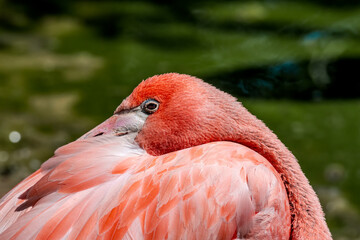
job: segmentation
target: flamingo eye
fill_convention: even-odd
[[[153,99],[149,99],[145,101],[141,104],[141,108],[143,112],[147,114],[151,114],[157,111],[159,107],[159,102]]]

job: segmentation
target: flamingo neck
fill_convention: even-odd
[[[265,126],[266,125],[256,118],[253,130],[248,128],[246,133],[241,134],[240,130],[240,137],[234,140],[253,149],[266,158],[275,168],[282,178],[287,191],[291,209],[292,219],[291,239],[332,239],[331,234],[325,221],[324,216],[318,197],[303,172],[297,160],[294,156],[277,137],[274,133]]]

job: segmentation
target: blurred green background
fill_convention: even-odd
[[[296,155],[304,171],[320,197],[328,223],[335,239],[360,239],[360,45],[360,6],[357,1],[282,1],[278,0],[256,1],[140,1],[0,0],[0,196],[4,194],[23,178],[38,168],[42,162],[49,158],[56,148],[75,139],[111,115],[113,111],[141,80],[153,75],[168,72],[177,72],[195,75],[238,97],[249,110],[263,120]]]

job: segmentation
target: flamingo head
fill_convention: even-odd
[[[173,73],[157,75],[147,79],[140,83],[133,91],[120,105],[115,111],[113,116],[83,136],[82,138],[94,137],[107,134],[121,136],[131,133],[136,133],[135,141],[150,154],[154,155],[158,155],[213,141],[225,140],[229,140],[234,133],[239,122],[250,122],[246,120],[252,116],[235,98],[228,94],[219,90],[197,78],[188,75]],[[242,115],[242,119],[237,119]]]

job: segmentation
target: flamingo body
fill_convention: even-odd
[[[0,239],[97,239],[228,239],[239,237],[258,237],[276,239],[288,239],[290,232],[290,213],[286,191],[280,177],[266,159],[244,145],[228,142],[214,142],[158,156],[149,155],[128,138],[108,137],[102,137],[76,141],[57,150],[54,157],[45,162],[40,169],[17,186],[4,198],[0,206],[0,210],[3,214],[0,220],[0,225],[3,229]],[[19,213],[15,209],[24,209]]]
[[[262,122],[249,112],[233,97],[194,77],[172,73],[152,77],[140,83],[115,111],[114,115],[75,141],[58,149],[53,157],[44,163],[40,169],[24,180],[0,200],[0,240],[61,239],[131,239],[135,240],[148,239],[257,239],[330,240],[331,236],[318,199],[294,156]]]

